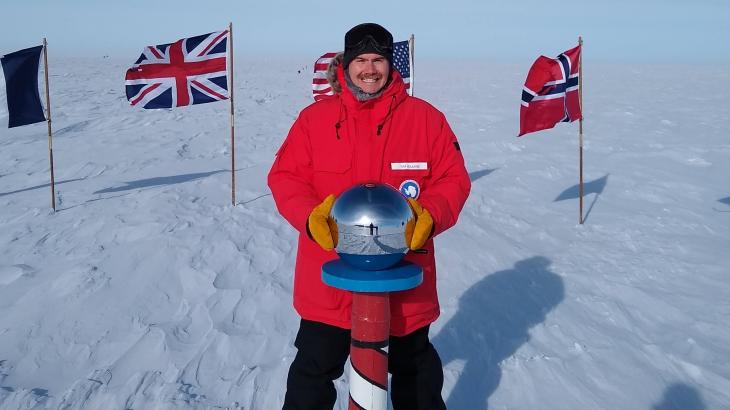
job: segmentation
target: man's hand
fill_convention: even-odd
[[[331,194],[325,198],[323,202],[316,206],[312,211],[307,220],[307,229],[310,237],[321,246],[324,250],[329,251],[333,250],[337,244],[338,235],[337,226],[334,220],[328,216],[335,201],[335,196]]]
[[[416,250],[422,248],[431,235],[433,230],[433,219],[429,212],[424,208],[413,198],[408,198],[408,201],[415,215],[415,223],[409,223],[406,227],[405,235],[407,244],[411,250]]]

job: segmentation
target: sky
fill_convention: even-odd
[[[506,1],[485,0],[419,1],[370,1],[365,4],[313,0],[304,2],[277,0],[255,1],[216,1],[217,7],[207,6],[213,2],[195,2],[188,0],[131,0],[120,2],[81,0],[3,0],[3,22],[0,28],[0,55],[39,44],[44,36],[48,38],[49,52],[64,56],[103,55],[134,59],[145,45],[171,42],[180,38],[224,29],[230,21],[234,24],[234,46],[236,54],[246,57],[272,57],[277,58],[318,56],[323,52],[341,48],[344,34],[350,27],[363,22],[377,22],[389,29],[397,40],[404,40],[414,33],[416,40],[416,56],[430,59],[477,60],[497,62],[515,62],[532,61],[538,54],[555,55],[575,45],[580,34],[584,40],[584,58],[591,61],[626,63],[730,63],[730,0],[655,0],[575,1],[547,2],[542,0]]]

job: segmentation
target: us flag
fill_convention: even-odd
[[[332,60],[338,53],[336,52],[328,52],[317,59],[314,65],[314,73],[312,83],[312,88],[313,98],[318,101],[328,96],[333,95],[333,91],[327,80],[327,70]]]
[[[327,70],[332,60],[339,52],[328,52],[319,57],[314,64],[314,73],[312,83],[312,88],[313,98],[317,101],[334,94],[332,89],[327,80]],[[409,44],[408,40],[394,43],[393,58],[393,66],[399,72],[405,83],[407,89],[410,89],[410,80],[411,74]]]
[[[579,93],[579,79],[581,46],[579,45],[563,53],[556,58],[541,56],[535,61],[529,71],[522,93],[522,99],[520,111],[520,136],[524,134],[554,127],[558,122],[571,122],[582,118]]]
[[[393,59],[393,66],[400,74],[405,84],[407,89],[410,89],[411,71],[410,62],[409,41],[394,42]]]
[[[125,81],[127,98],[131,105],[139,105],[146,109],[168,108],[213,102],[229,99],[227,59],[228,30],[177,40],[170,44],[147,46],[134,64],[126,73]]]

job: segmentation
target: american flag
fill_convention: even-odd
[[[410,89],[411,71],[410,63],[409,42],[407,41],[394,42],[393,59],[393,64],[395,69],[399,72],[405,83],[407,89]]]
[[[126,73],[125,81],[127,98],[131,105],[139,105],[146,109],[168,108],[213,102],[229,99],[227,61],[228,30],[177,40],[170,44],[147,46],[134,64]]]
[[[530,69],[522,93],[522,99],[520,111],[520,136],[524,134],[554,127],[558,122],[571,122],[582,118],[579,93],[579,81],[581,45],[566,51],[556,58],[551,58],[544,56],[538,57]]]
[[[327,80],[326,76],[328,67],[333,58],[339,53],[336,52],[327,52],[317,59],[314,65],[314,73],[312,83],[312,88],[313,98],[317,101],[326,97],[333,95],[333,91]],[[401,75],[406,85],[406,89],[410,89],[410,64],[409,41],[394,42],[393,59],[393,66]]]
[[[318,101],[328,96],[334,95],[332,89],[327,80],[327,70],[329,65],[332,60],[338,53],[336,52],[328,52],[317,59],[314,65],[314,73],[312,83],[313,98]]]

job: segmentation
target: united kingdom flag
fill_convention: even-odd
[[[537,131],[554,127],[558,122],[571,122],[582,118],[579,91],[579,79],[581,46],[579,45],[563,53],[556,58],[541,56],[535,61],[529,71],[522,93],[522,99],[520,113],[520,132],[518,136]]]
[[[147,46],[134,64],[126,73],[125,81],[127,98],[131,105],[139,105],[146,109],[168,108],[213,102],[229,99],[227,59],[228,30],[188,38],[184,38],[170,44]]]

